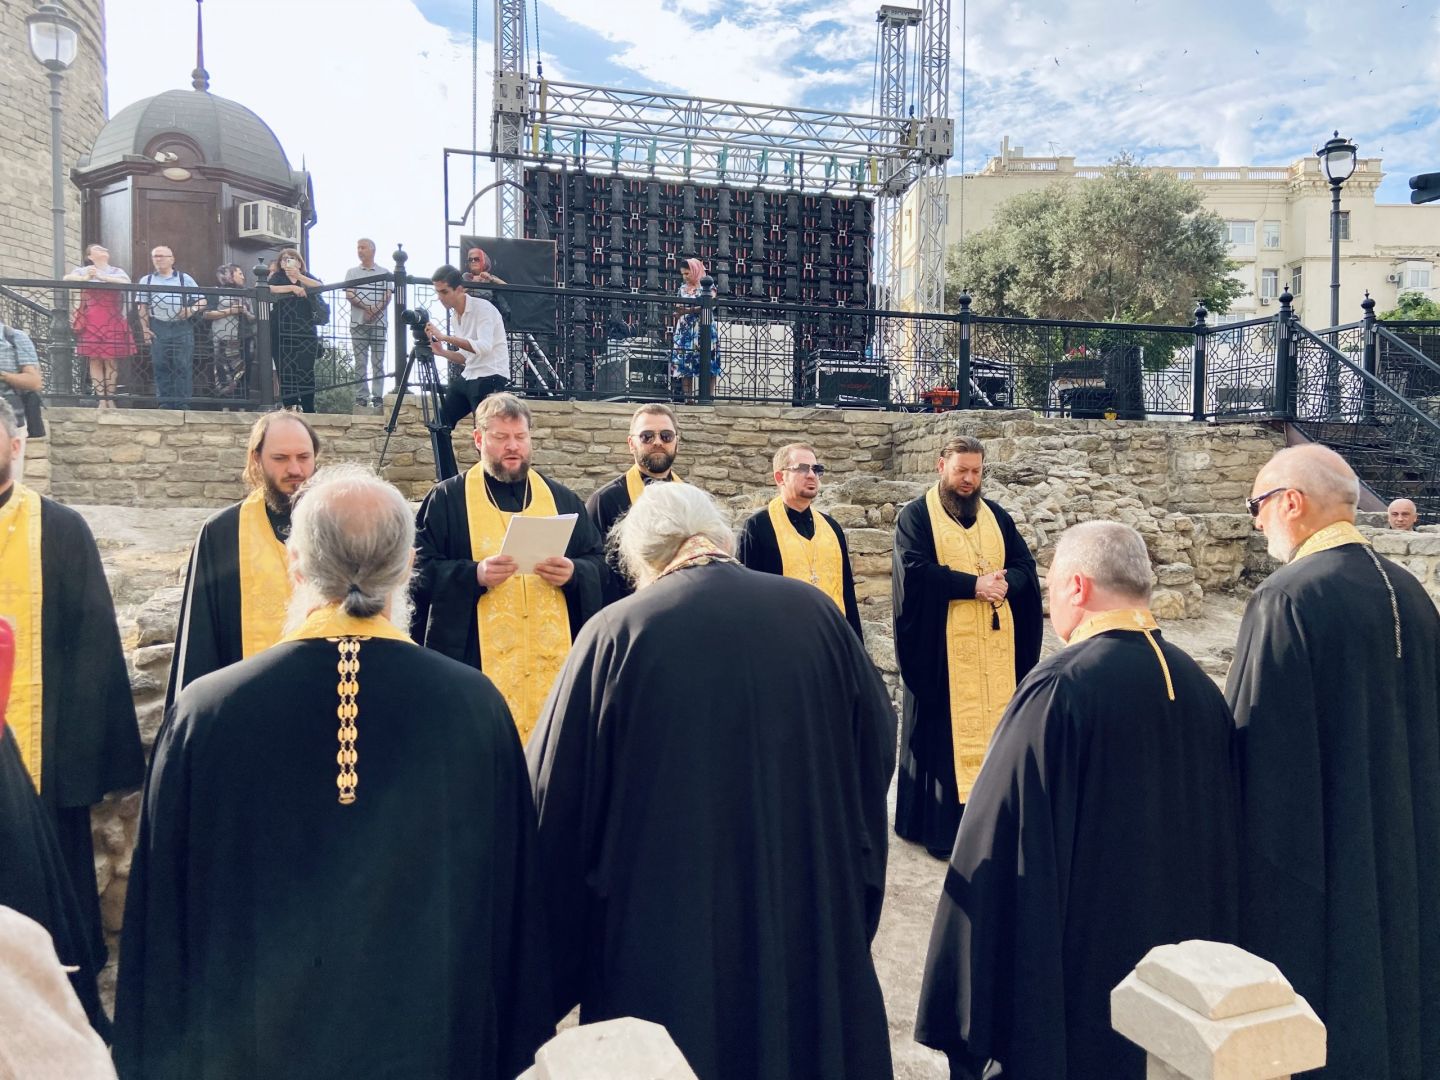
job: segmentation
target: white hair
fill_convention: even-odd
[[[1134,528],[1117,522],[1092,521],[1075,525],[1065,531],[1057,542],[1050,573],[1062,577],[1078,573],[1090,579],[1102,589],[1126,597],[1148,601],[1154,584],[1154,576],[1144,540]]]
[[[336,603],[351,617],[368,617],[382,613],[389,604],[393,623],[407,628],[410,614],[409,579],[415,533],[414,518],[401,492],[366,467],[349,463],[322,467],[304,484],[297,495],[289,544],[298,578],[287,614],[287,631],[296,628],[315,607]]]
[[[1352,520],[1358,505],[1360,480],[1341,456],[1328,448],[1315,444],[1284,448],[1277,452],[1261,471],[1270,486],[1280,485],[1300,491],[1315,505],[1345,511]]]
[[[693,485],[672,482],[651,484],[614,529],[609,542],[623,572],[639,587],[649,583],[668,565],[684,542],[694,536],[702,536],[727,554],[734,553],[734,535],[726,515],[708,494]]]

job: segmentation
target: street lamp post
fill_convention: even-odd
[[[1331,215],[1331,262],[1330,327],[1339,326],[1340,296],[1340,278],[1339,265],[1341,212],[1340,207],[1341,186],[1350,178],[1356,168],[1357,148],[1350,140],[1341,138],[1336,129],[1332,138],[1316,151],[1331,189],[1332,202]],[[1326,375],[1327,418],[1340,419],[1342,412],[1339,364],[1332,352],[1327,358]],[[1338,349],[1339,337],[1337,332],[1331,335],[1331,346]]]
[[[79,25],[66,15],[59,3],[45,2],[26,20],[30,47],[35,59],[47,70],[50,84],[52,170],[53,278],[58,283],[65,273],[65,193],[63,179],[61,84],[63,74],[74,62],[78,51]],[[57,388],[65,393],[73,393],[77,384],[74,366],[74,344],[68,317],[68,298],[64,289],[57,284],[52,300],[50,343],[50,363],[52,378],[59,380]]]
[[[1355,170],[1357,157],[1357,146],[1349,140],[1339,137],[1337,129],[1332,138],[1316,151],[1321,163],[1324,174],[1331,187],[1332,202],[1331,219],[1331,294],[1330,323],[1332,327],[1339,324],[1340,290],[1339,266],[1340,214],[1340,199],[1341,187],[1351,176]]]

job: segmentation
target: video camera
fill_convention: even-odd
[[[431,321],[428,309],[421,307],[403,310],[401,317],[402,322],[410,327],[417,341],[424,340],[425,336],[425,329]]]

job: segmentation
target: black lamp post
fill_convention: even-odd
[[[65,275],[65,208],[64,203],[61,88],[62,75],[76,59],[80,26],[66,15],[58,3],[44,2],[26,21],[30,47],[35,58],[47,71],[50,83],[52,170],[53,277],[57,282]],[[63,289],[57,286],[52,304],[52,322],[50,338],[51,377],[58,379],[60,392],[74,392],[76,381],[73,365],[73,341],[68,318],[68,299]]]
[[[1326,178],[1330,185],[1332,198],[1331,223],[1331,293],[1330,326],[1339,325],[1340,290],[1339,267],[1340,213],[1340,199],[1341,187],[1351,176],[1356,169],[1357,147],[1351,140],[1340,138],[1337,130],[1332,138],[1316,151]]]

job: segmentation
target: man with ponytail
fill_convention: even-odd
[[[296,498],[288,549],[292,587],[285,633],[277,646],[186,685],[156,746],[129,884],[117,1009],[117,1061],[122,1076],[133,1077],[388,1075],[440,1078],[513,1077],[553,1031],[541,910],[535,887],[535,820],[520,743],[505,701],[483,673],[413,643],[406,632],[415,533],[412,515],[402,493],[361,466],[338,465],[318,471]]]

